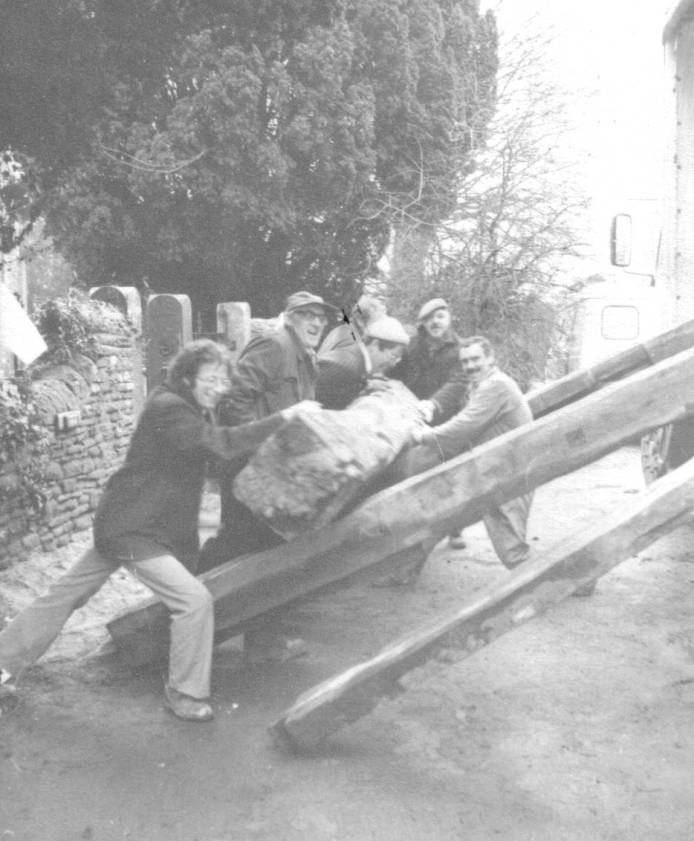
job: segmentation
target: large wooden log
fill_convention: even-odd
[[[400,383],[389,380],[387,387],[357,399],[343,412],[324,411],[319,414],[299,416],[273,435],[262,445],[235,481],[235,495],[250,509],[287,541],[309,530],[323,527],[335,519],[365,491],[369,482],[391,464],[407,442],[412,429],[419,421],[416,397]],[[694,324],[692,320],[652,339],[632,347],[587,369],[569,375],[529,395],[529,401],[534,418],[542,416],[634,371],[641,369],[694,345]],[[409,463],[403,461],[395,467],[389,478],[390,483],[411,476]],[[428,467],[438,463],[433,453]]]
[[[534,418],[539,418],[597,390],[609,382],[616,380],[661,361],[694,346],[694,320],[690,320],[672,329],[599,362],[588,368],[574,372],[527,395]]]
[[[497,438],[479,448],[370,497],[354,511],[326,528],[300,537],[280,547],[230,562],[200,576],[215,597],[217,631],[238,627],[244,621],[354,575],[428,539],[442,537],[453,529],[478,521],[488,509],[601,457],[644,431],[679,418],[694,401],[694,351],[690,350],[606,387],[572,405]],[[133,664],[143,663],[159,655],[165,640],[161,633],[166,627],[166,609],[154,600],[108,624],[114,640]]]
[[[322,410],[316,413],[299,413],[264,442],[234,481],[234,495],[275,531],[288,540],[308,531],[320,528],[332,521],[361,493],[368,482],[390,464],[410,439],[413,428],[421,424],[416,396],[398,380],[378,380],[377,389],[360,396],[343,411]]]
[[[444,651],[448,662],[468,657],[509,631],[540,614],[569,595],[584,583],[592,581],[692,516],[694,508],[694,460],[650,486],[628,510],[616,513],[588,530],[562,540],[560,544],[520,568],[505,583],[488,588],[462,607],[448,612],[390,644],[367,661],[359,664],[305,692],[271,728],[280,743],[294,749],[311,748],[345,725],[366,715],[385,697],[391,697],[403,691],[399,678]]]

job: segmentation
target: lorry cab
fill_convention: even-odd
[[[574,297],[572,337],[569,349],[568,367],[570,371],[584,369],[659,334],[669,327],[664,287],[658,276],[659,243],[662,224],[659,198],[640,198],[621,199],[618,206],[625,211],[613,217],[610,240],[610,271],[604,270],[588,278]]]
[[[601,282],[588,285],[579,295],[574,308],[574,323],[568,361],[570,371],[588,368],[603,360],[661,333],[666,329],[663,317],[663,303],[661,290],[653,285],[640,286],[618,279],[606,279]]]
[[[611,285],[601,284],[600,295],[587,299],[585,305],[586,314],[593,313],[594,323],[587,321],[588,335],[600,335],[601,351],[610,337],[633,345],[692,318],[688,301],[690,296],[678,294],[678,286],[673,286],[670,270],[672,258],[681,256],[662,252],[663,234],[658,235],[658,245],[654,252],[652,274],[642,271],[632,271],[632,257],[635,245],[632,215],[623,212],[612,219],[610,260],[615,269],[622,272],[622,280]],[[694,457],[694,414],[689,414],[677,422],[651,431],[642,438],[641,445],[642,468],[646,482],[650,482]],[[643,277],[651,277],[647,285],[643,284]],[[635,282],[632,286],[627,279],[632,276]],[[613,344],[615,352],[624,349]]]
[[[653,277],[664,331],[694,317],[694,142],[694,0],[680,0],[673,4],[662,32],[664,75],[665,115],[663,141],[663,178],[658,203],[661,215],[660,233]],[[694,415],[688,415],[679,422],[652,432],[642,441],[642,463],[647,482],[694,457]],[[632,251],[639,238],[632,229],[629,212],[615,216],[612,226],[611,265],[628,272],[632,264]]]

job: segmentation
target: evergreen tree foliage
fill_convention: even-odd
[[[190,294],[198,308],[211,308],[219,300],[249,300],[260,315],[276,313],[287,293],[304,286],[342,301],[355,293],[385,251],[393,224],[406,213],[435,222],[449,216],[471,149],[483,135],[495,95],[496,34],[492,15],[481,16],[476,0],[5,0],[0,40],[0,148],[22,163],[20,176],[0,183],[0,207],[15,239],[41,214],[46,218],[48,231],[87,285],[115,282]]]

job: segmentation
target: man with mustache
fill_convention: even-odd
[[[459,357],[462,370],[469,382],[467,402],[460,411],[443,424],[415,431],[415,443],[421,443],[429,450],[434,450],[445,461],[510,430],[532,421],[532,415],[527,402],[515,381],[497,367],[492,346],[484,336],[474,336],[460,341]],[[507,568],[514,568],[528,559],[529,548],[526,538],[527,522],[533,493],[529,493],[487,511],[483,519],[486,529],[498,557]],[[431,463],[431,452],[422,451],[423,462]],[[417,472],[415,458],[413,472]]]

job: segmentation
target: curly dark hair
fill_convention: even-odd
[[[166,383],[173,387],[192,384],[195,380],[201,366],[207,364],[224,365],[229,372],[231,361],[228,350],[225,346],[210,339],[198,339],[187,343],[174,358],[168,368],[166,378]]]
[[[462,348],[470,347],[471,345],[478,344],[482,349],[485,355],[489,357],[494,355],[494,349],[490,341],[486,337],[479,335],[465,337],[459,340],[459,347]]]

